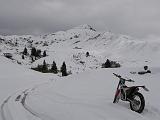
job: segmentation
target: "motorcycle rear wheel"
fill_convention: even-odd
[[[134,112],[142,113],[144,109],[145,105],[145,100],[142,94],[138,92],[134,93],[134,94],[131,101],[130,102],[130,106],[131,110],[136,111]]]

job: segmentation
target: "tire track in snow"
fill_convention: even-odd
[[[7,112],[8,115],[7,117],[5,116],[5,106],[6,106],[8,102],[11,97],[10,95],[2,104],[1,107],[1,114],[2,120],[6,120],[8,119],[6,118],[9,117],[10,117],[10,120],[11,120],[11,118],[9,109],[7,109],[8,114]]]
[[[13,102],[14,105],[14,102],[21,102],[21,104],[25,99],[25,97],[23,97],[27,94],[25,93],[30,89],[26,89],[26,90],[21,93],[23,94],[19,94],[15,93],[10,96],[5,100],[4,101],[1,105],[0,111],[0,115],[2,119],[3,120],[14,120],[13,117],[15,117],[11,115],[11,110],[9,108],[8,104],[10,101]],[[39,118],[35,120],[42,120],[35,114],[32,114],[34,117]],[[31,113],[31,112],[26,109],[23,105],[22,103],[22,107],[23,107],[25,111],[27,110],[27,112]],[[15,113],[14,115],[16,115]],[[15,97],[16,96],[18,97]]]
[[[39,84],[38,86],[32,87],[34,88],[24,90],[24,91],[20,93],[22,94],[15,94],[11,96],[10,96],[5,100],[1,106],[1,113],[0,111],[2,119],[3,120],[13,120],[13,119],[10,113],[8,112],[11,112],[7,106],[8,105],[8,101],[13,100],[9,98],[11,98],[11,97],[15,98],[14,100],[21,103],[19,104],[22,104],[22,107],[33,116],[37,118],[39,120],[54,120],[54,118],[52,118],[48,115],[43,113],[39,113],[34,110],[26,104],[26,99],[29,94],[40,86]],[[151,119],[151,118],[155,120],[159,120],[160,116],[160,111],[154,107],[152,106],[150,106],[145,112],[144,110],[144,114],[139,114],[140,118],[144,120],[148,120]],[[56,95],[60,97],[61,98],[66,98],[67,100],[67,97],[63,95],[57,93]],[[89,104],[84,104],[85,106]],[[103,116],[99,116],[102,118],[103,118]],[[80,103],[80,105],[84,105],[82,104]],[[68,104],[68,103],[69,102],[65,103]],[[18,97],[15,97],[16,96]]]
[[[29,93],[24,92],[24,94],[21,101],[23,107],[30,113],[34,116],[38,117],[38,118],[40,117],[29,109],[28,108],[25,103],[26,98],[28,94]]]
[[[4,101],[1,105],[0,108],[0,118],[3,120],[14,120],[12,114],[11,116],[11,112],[9,108],[8,103],[11,99],[12,101],[13,102],[21,102],[22,106],[24,109],[24,110],[28,112],[33,116],[37,118],[39,119],[37,120],[43,120],[39,117],[38,113],[34,112],[30,109],[29,108],[25,103],[25,100],[27,96],[30,91],[33,91],[38,87],[47,83],[49,82],[44,82],[46,83],[42,83],[38,85],[35,85],[34,87],[23,90],[25,91],[19,92],[21,91],[17,92],[16,92],[11,95],[5,100]],[[54,119],[46,119],[48,120],[52,120]],[[53,80],[50,81],[53,82]],[[47,116],[45,117],[47,118]],[[15,97],[16,96],[18,97]]]
[[[160,113],[159,109],[155,108],[157,107],[151,106],[149,104],[148,109],[144,109],[144,111],[141,115],[147,119],[158,120],[160,119]]]
[[[40,113],[37,112],[33,110],[28,106],[27,107],[26,100],[27,95],[28,97],[29,92],[35,90],[36,88],[35,87],[33,88],[29,91],[30,90],[26,90],[23,92],[23,96],[21,100],[21,103],[24,108],[25,109],[31,114],[36,117],[40,119],[41,120],[54,120],[54,119],[47,115]],[[22,96],[22,95],[21,94],[21,96]],[[17,95],[17,97],[18,97],[18,96]]]

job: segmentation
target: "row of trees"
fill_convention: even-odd
[[[34,68],[30,68],[32,69],[43,73],[52,73],[57,74],[59,72],[63,73],[62,74],[62,76],[67,76],[68,75],[66,65],[64,61],[59,71],[58,69],[55,61],[53,61],[53,62],[50,69],[49,70],[49,65],[47,64],[45,60],[44,60],[42,65],[38,65],[38,66]]]
[[[32,59],[32,61],[36,60],[37,58],[46,57],[47,55],[45,50],[41,56],[41,50],[39,49],[34,48],[36,47],[32,47],[30,56]],[[22,54],[22,59],[24,59],[24,55],[29,55],[27,48],[25,47],[22,53],[23,55]],[[33,59],[34,56],[35,59]]]

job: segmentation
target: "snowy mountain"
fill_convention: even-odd
[[[55,119],[62,120],[90,120],[88,119],[97,120],[105,119],[114,120],[151,120],[149,119],[160,120],[160,95],[156,92],[159,88],[160,64],[159,60],[160,52],[160,42],[157,40],[139,40],[125,35],[110,33],[112,32],[98,32],[92,27],[88,25],[82,25],[68,30],[39,36],[27,35],[19,36],[15,35],[9,36],[0,36],[0,93],[0,102],[1,106],[0,113],[0,120],[51,120]],[[112,104],[118,79],[113,76],[113,72],[117,73],[125,77],[134,79],[136,83],[129,83],[126,85],[145,85],[151,91],[147,92],[140,90],[140,91],[144,96],[146,101],[146,105],[142,114],[131,111],[128,103],[120,101],[118,104]],[[59,73],[58,75],[51,73],[42,73],[29,69],[43,63],[44,59],[50,66],[54,60],[57,64],[59,70],[64,60],[67,66],[67,70],[72,72],[73,74],[66,77],[61,77]],[[32,47],[47,52],[47,57],[41,57],[32,62],[30,55]],[[121,64],[121,68],[111,68],[107,69],[101,68],[103,64],[108,58]],[[143,70],[143,65],[148,65],[151,72],[151,74],[138,75],[137,72]],[[22,53],[25,47],[28,49],[28,53],[22,60]],[[11,59],[4,58],[4,53],[8,53],[12,55]],[[90,56],[86,57],[86,52],[89,52]]]
[[[19,36],[15,35],[11,36],[0,36],[0,40],[1,56],[4,53],[12,53],[13,55],[14,62],[21,63],[19,64],[26,65],[30,68],[30,67],[35,66],[42,63],[44,59],[51,65],[54,59],[60,67],[63,61],[67,62],[68,68],[72,71],[81,71],[87,68],[99,68],[103,62],[105,62],[107,58],[119,61],[122,65],[126,66],[131,65],[130,63],[134,64],[134,66],[139,66],[139,64],[134,62],[135,61],[143,62],[144,65],[146,61],[149,64],[155,65],[158,63],[157,58],[160,54],[160,49],[159,47],[160,43],[158,40],[156,41],[149,40],[151,41],[141,40],[135,39],[125,35],[119,35],[109,32],[97,32],[95,29],[88,25],[82,25],[66,31],[62,31],[41,36],[35,36],[29,35]],[[30,57],[26,57],[25,60],[22,60],[22,52],[26,46],[28,49],[29,54],[32,47],[35,47],[43,52],[45,50],[47,51],[48,57],[38,60],[32,63]],[[91,55],[89,58],[85,59],[85,53],[88,51]],[[85,65],[80,63],[86,63]],[[79,65],[77,68],[77,63]],[[154,62],[151,61],[154,60]]]

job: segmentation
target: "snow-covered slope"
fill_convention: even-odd
[[[48,74],[46,75],[35,72],[29,69],[27,69],[19,65],[13,63],[8,59],[1,56],[0,57],[0,106],[1,104],[0,111],[0,120],[24,120],[26,114],[23,114],[24,110],[24,108],[22,109],[21,105],[18,105],[17,107],[17,103],[15,101],[16,98],[13,97],[18,94],[19,94],[27,89],[35,87],[48,82],[53,79],[54,75],[52,74]],[[19,106],[21,107],[18,107]]]
[[[13,55],[14,62],[24,65],[30,68],[37,65],[42,63],[45,58],[48,64],[52,64],[53,60],[57,63],[59,67],[61,66],[63,61],[67,62],[68,69],[74,72],[80,72],[86,69],[98,68],[102,66],[100,65],[105,62],[107,58],[118,61],[124,66],[138,66],[141,64],[145,65],[146,64],[157,66],[155,65],[159,64],[158,56],[160,56],[160,42],[157,40],[140,40],[124,35],[116,34],[109,32],[97,32],[95,29],[88,25],[82,25],[66,31],[61,31],[54,33],[38,36],[26,35],[28,36],[0,36],[0,46],[1,56],[4,53],[12,53]],[[30,57],[25,57],[25,60],[22,60],[22,52],[25,46],[28,50],[29,54],[32,47],[35,47],[43,52],[46,49],[48,56],[32,63]],[[84,57],[87,50],[91,55],[88,59]]]
[[[102,70],[90,71],[86,72],[76,75],[71,76],[55,81],[51,84],[47,84],[29,92],[26,98],[26,106],[34,113],[40,118],[49,120],[53,119],[68,120],[89,120],[87,119],[96,120],[106,119],[115,120],[122,120],[126,119],[133,120],[158,120],[160,117],[160,113],[159,109],[160,105],[159,101],[160,97],[157,93],[157,89],[159,88],[159,83],[158,79],[160,74],[160,71],[158,71],[152,75],[148,75],[140,76],[136,75],[132,75],[128,72],[136,69],[130,68],[128,69],[118,69]],[[126,102],[121,102],[117,104],[112,103],[116,87],[118,83],[118,79],[111,74],[114,72],[120,73],[121,75],[133,78],[137,82],[133,85],[146,85],[151,91],[148,93],[141,91],[144,95],[146,100],[146,106],[144,112],[140,114],[134,112],[129,109],[129,104]]]
[[[136,71],[141,68],[120,68],[118,69],[104,69],[88,71],[70,76],[62,78],[63,77],[52,77],[52,81],[48,81],[47,80],[51,77],[48,73],[46,78],[40,78],[39,85],[33,85],[36,83],[30,83],[30,87],[25,86],[25,90],[20,90],[13,94],[5,100],[1,106],[1,114],[2,120],[18,120],[22,119],[29,120],[51,120],[55,119],[64,120],[82,120],[80,119],[86,120],[90,119],[95,120],[107,119],[122,120],[126,119],[135,120],[160,120],[160,106],[159,101],[160,97],[157,93],[157,89],[159,89],[159,81],[160,69],[155,68],[151,68],[152,74],[141,75],[143,76],[130,74],[131,71]],[[120,101],[117,105],[112,103],[118,79],[111,74],[114,72],[118,73],[125,77],[126,76],[135,80],[136,82],[133,84],[127,84],[130,85],[146,85],[150,91],[148,92],[141,91],[144,96],[146,101],[146,105],[144,110],[142,114],[131,111],[127,102]],[[31,81],[35,81],[33,80],[38,79],[38,75],[34,74],[35,77],[30,78]],[[9,80],[17,81],[17,77],[15,80],[15,76]],[[12,87],[17,87],[14,82]],[[24,75],[23,68],[21,72],[21,74]],[[45,80],[47,81],[48,82],[40,83]],[[23,81],[21,84],[24,85]]]
[[[7,97],[13,93],[18,92],[16,91],[22,90],[26,88],[30,87],[35,84],[43,83],[47,82],[48,79],[46,79],[46,76],[37,72],[35,72],[31,70],[24,68],[23,67],[13,63],[6,58],[0,56],[0,103]],[[48,75],[47,77],[49,77]]]
[[[160,105],[159,103],[160,97],[157,91],[159,89],[160,63],[159,59],[160,53],[160,47],[159,49],[160,42],[157,40],[138,40],[125,35],[119,35],[109,32],[97,32],[95,29],[88,25],[82,25],[66,31],[62,31],[45,35],[39,36],[26,35],[22,36],[12,35],[14,36],[0,36],[0,99],[1,107],[0,112],[1,116],[0,120],[51,120],[55,119],[64,120],[86,120],[90,119],[95,120],[107,119],[112,120],[122,120],[126,119],[137,120],[160,120]],[[141,91],[143,93],[146,100],[146,106],[144,112],[140,114],[134,112],[129,109],[128,103],[122,102],[116,104],[112,104],[114,94],[118,80],[111,74],[115,72],[133,79],[137,82],[133,85],[145,85],[149,88],[150,92],[148,93]],[[66,77],[62,77],[52,74],[42,74],[29,69],[28,68],[36,66],[43,63],[44,59],[48,64],[52,64],[53,60],[57,63],[58,70],[61,66],[63,61],[65,61],[67,65],[67,71],[71,70],[73,74]],[[31,60],[30,55],[26,55],[24,61],[22,58],[22,52],[25,46],[28,50],[29,54],[32,47],[36,47],[42,51],[46,50],[48,56],[39,59],[32,63]],[[117,61],[123,66],[117,69],[102,69],[101,65],[105,62],[107,58]],[[152,73],[144,75],[132,74],[130,72],[134,73],[142,70],[144,65],[148,65]],[[13,56],[11,60],[4,57],[2,53],[11,53]],[[89,52],[90,56],[86,58],[86,52]]]

